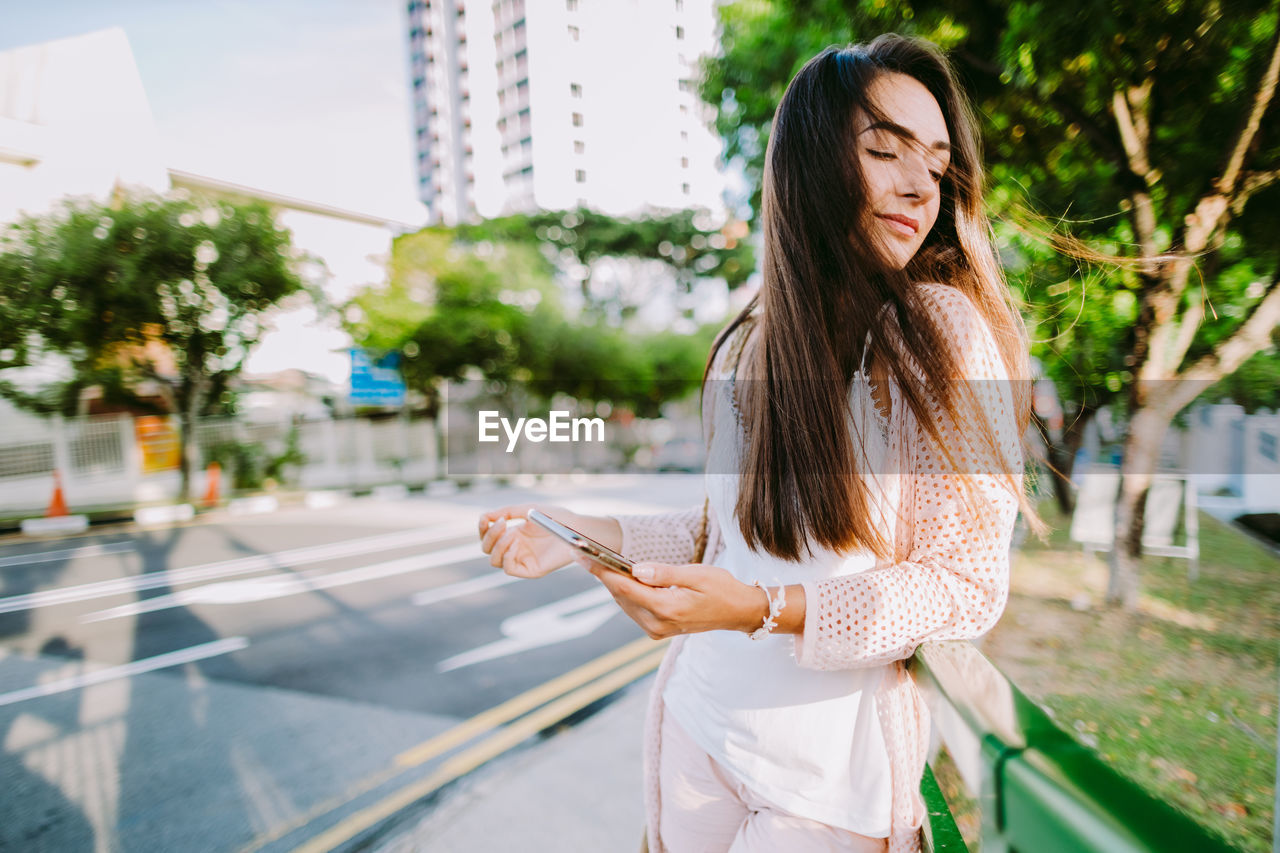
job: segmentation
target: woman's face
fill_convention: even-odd
[[[924,85],[912,77],[897,72],[880,75],[867,93],[886,120],[873,123],[872,118],[859,109],[855,117],[855,142],[868,196],[868,209],[863,221],[872,241],[895,268],[902,270],[917,252],[937,220],[940,206],[940,182],[950,162],[950,141],[944,116],[937,102]]]

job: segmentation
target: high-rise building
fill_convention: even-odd
[[[710,126],[712,116],[694,91],[698,60],[716,47],[714,0],[408,0],[420,195],[435,221],[453,222],[539,208],[560,209],[582,204],[612,214],[635,214],[647,209],[722,208],[723,175],[718,167],[720,141]]]

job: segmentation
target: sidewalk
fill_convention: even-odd
[[[566,851],[638,851],[644,823],[641,774],[642,726],[653,674],[629,686],[620,698],[582,723],[512,755],[500,757],[461,780],[424,816],[407,822],[369,848],[378,853],[478,853],[519,850],[525,853],[562,853]]]

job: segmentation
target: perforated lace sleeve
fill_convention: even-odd
[[[610,516],[619,522],[622,532],[621,553],[637,562],[649,561],[672,564],[688,564],[694,560],[696,538],[702,515],[702,504],[692,508],[668,513],[624,515]]]
[[[1019,503],[1014,489],[1020,488],[1023,461],[1016,412],[1007,372],[988,326],[967,297],[953,289],[934,284],[928,294],[932,306],[943,313],[942,327],[959,349],[961,363],[977,405],[994,426],[997,447],[982,453],[960,422],[941,419],[943,438],[955,457],[951,462],[915,420],[905,440],[915,442],[910,505],[903,508],[913,519],[910,551],[905,561],[858,574],[805,583],[806,616],[803,634],[796,638],[796,661],[803,667],[828,670],[877,665],[908,657],[925,640],[971,638],[993,627],[1007,602],[1010,543]],[[972,478],[979,500],[962,501],[959,486],[962,477]]]

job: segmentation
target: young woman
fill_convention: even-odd
[[[763,281],[760,293],[719,337],[708,359],[702,398],[708,457],[705,506],[661,515],[596,517],[544,505],[544,512],[640,562],[634,579],[591,566],[621,606],[651,637],[675,637],[656,678],[646,728],[645,792],[651,851],[917,850],[924,811],[918,790],[928,744],[927,716],[904,664],[923,641],[974,637],[993,627],[1007,600],[1010,536],[1023,495],[1021,443],[1030,409],[1025,335],[1001,276],[981,201],[982,176],[973,119],[945,58],[933,45],[888,34],[865,45],[826,49],[795,75],[777,110],[770,136],[763,190]],[[535,525],[507,525],[530,507],[508,505],[480,517],[481,543],[494,565],[520,577],[539,577],[574,559],[572,552]]]

